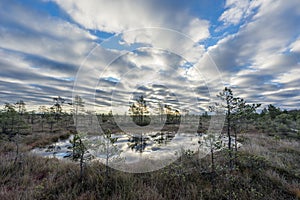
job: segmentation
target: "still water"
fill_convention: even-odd
[[[205,139],[205,135],[197,133],[193,134],[166,132],[152,132],[141,135],[119,134],[112,134],[111,138],[117,138],[116,142],[113,144],[102,136],[92,136],[86,138],[84,144],[86,144],[87,150],[86,158],[104,160],[107,158],[111,159],[116,158],[120,158],[126,161],[127,163],[136,162],[142,158],[159,159],[180,153],[187,150],[193,151],[195,152],[200,150],[210,152],[208,151],[213,141]],[[31,151],[38,155],[46,157],[62,159],[70,159],[72,156],[72,148],[73,146],[71,142],[73,135],[68,140],[62,140],[47,146],[44,148],[36,148]],[[214,138],[214,142],[219,142],[223,148],[229,140],[225,137]],[[234,143],[234,137],[233,139],[233,145]]]

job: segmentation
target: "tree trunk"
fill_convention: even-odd
[[[84,180],[83,179],[83,153],[81,153],[80,160],[80,181]]]
[[[41,123],[42,129],[42,133],[44,130],[44,121],[42,119],[42,125]]]
[[[214,151],[212,147],[211,149],[211,165],[212,163],[211,172],[214,173],[215,172],[215,168],[214,157]]]
[[[238,149],[237,144],[237,128],[235,125],[233,128],[235,140],[235,155],[234,159],[235,165],[237,162],[237,153]]]
[[[237,152],[238,151],[237,142],[237,127],[234,127],[235,143],[235,151]]]
[[[11,132],[13,132],[14,122],[14,117],[12,115],[11,124]]]
[[[211,148],[211,165],[212,163],[211,170],[211,175],[212,175],[211,179],[212,189],[214,193],[216,187],[215,184],[215,169],[214,154],[214,150],[212,146]]]
[[[52,134],[53,130],[53,123],[51,121],[50,126],[50,131]]]
[[[107,142],[106,151],[106,180],[108,180],[109,172],[108,161],[109,163],[109,142]]]
[[[227,127],[228,143],[229,159],[229,168],[232,169],[232,156],[231,141],[230,126],[231,128],[230,117],[231,113],[230,104],[228,100],[227,101]]]
[[[83,169],[84,165],[83,167],[84,161],[84,149],[81,139],[79,139],[81,152],[80,153],[80,180],[82,183],[83,179]]]
[[[15,138],[14,141],[14,142],[16,146],[16,154],[14,162],[14,166],[16,164],[19,154],[19,145],[17,139]],[[18,135],[18,134],[15,136],[16,138]]]

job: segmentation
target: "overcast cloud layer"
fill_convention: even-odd
[[[38,105],[51,105],[53,96],[63,96],[71,101],[74,82],[76,87],[76,93],[80,94],[84,99],[89,100],[95,96],[95,102],[99,111],[107,112],[112,104],[118,106],[122,105],[126,107],[137,95],[144,94],[149,102],[155,105],[160,101],[182,110],[186,108],[196,112],[207,108],[208,103],[220,85],[230,85],[235,93],[251,103],[273,104],[288,109],[300,108],[300,0],[228,0],[218,4],[213,1],[146,0],[142,1],[118,0],[107,1],[101,0],[80,1],[70,0],[37,1],[33,0],[18,1],[0,0],[0,104],[7,102],[14,103],[19,100],[24,100],[29,106]],[[219,79],[213,64],[215,64],[222,76],[223,84]],[[124,33],[109,39],[110,37],[123,32]]]

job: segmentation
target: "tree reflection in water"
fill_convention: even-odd
[[[144,151],[147,146],[152,145],[160,146],[161,145],[165,145],[169,143],[175,136],[175,133],[169,132],[158,132],[158,133],[147,135],[146,136],[142,134],[140,135],[136,135],[129,137],[128,142],[128,147],[132,150],[134,150],[141,153]]]

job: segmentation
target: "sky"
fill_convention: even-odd
[[[107,112],[111,110],[116,113],[124,113],[139,95],[144,95],[150,109],[155,113],[159,104],[168,105],[183,112],[202,112],[215,100],[216,94],[226,86],[231,87],[235,95],[243,98],[250,103],[273,104],[284,109],[300,109],[300,0],[192,0],[187,1],[175,0],[91,0],[87,1],[63,0],[0,0],[0,105],[23,100],[29,109],[44,105],[51,106],[53,97],[61,96],[70,102],[75,95],[80,95],[86,104],[86,109]]]

